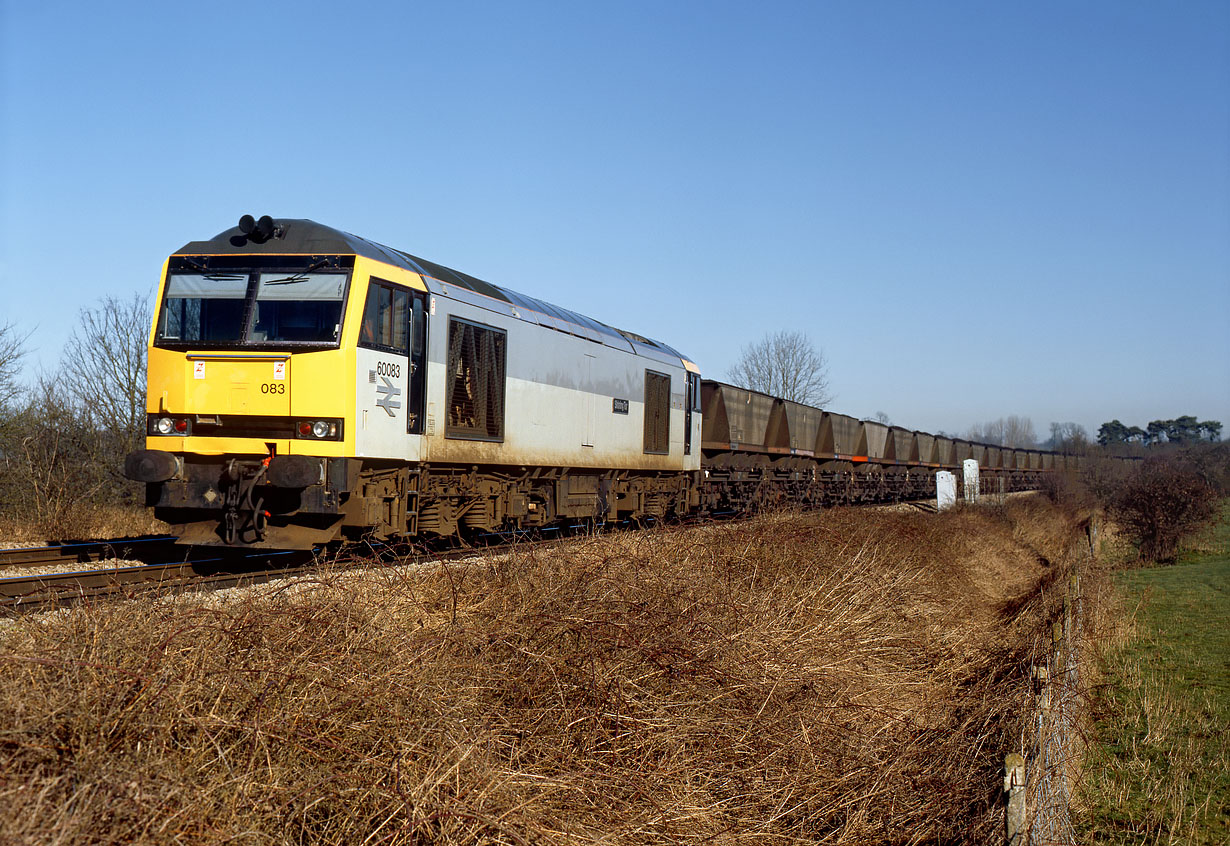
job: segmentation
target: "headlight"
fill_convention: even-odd
[[[156,423],[156,428],[159,434],[168,435],[174,430],[174,422],[169,418],[159,418]]]
[[[316,421],[312,427],[312,434],[317,438],[324,438],[330,434],[330,425],[324,421]]]

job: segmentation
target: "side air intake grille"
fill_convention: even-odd
[[[670,376],[646,370],[645,379],[644,452],[650,454],[668,454],[669,448]]]
[[[447,437],[491,441],[504,441],[504,409],[506,369],[506,333],[500,330],[451,318],[449,326],[447,369]]]

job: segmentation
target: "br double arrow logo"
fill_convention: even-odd
[[[401,408],[401,403],[396,399],[401,393],[401,389],[397,386],[386,376],[381,376],[382,384],[376,386],[376,392],[380,395],[376,401],[377,406],[383,408],[390,417],[395,417],[395,410]]]

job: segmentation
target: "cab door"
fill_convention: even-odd
[[[426,380],[427,369],[426,364],[427,334],[428,329],[426,293],[418,291],[410,291],[411,299],[409,336],[410,343],[409,374],[406,423],[408,434],[421,435],[424,427]]]
[[[415,292],[402,286],[373,277],[368,286],[357,352],[355,452],[357,456],[418,460],[419,439],[406,437],[411,430],[412,390],[416,375],[411,353],[412,300]],[[421,394],[417,417],[421,419]]]

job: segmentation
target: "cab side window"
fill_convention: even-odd
[[[368,290],[359,339],[360,346],[395,352],[404,355],[408,354],[408,339],[410,304],[410,294],[407,290],[373,278]]]

